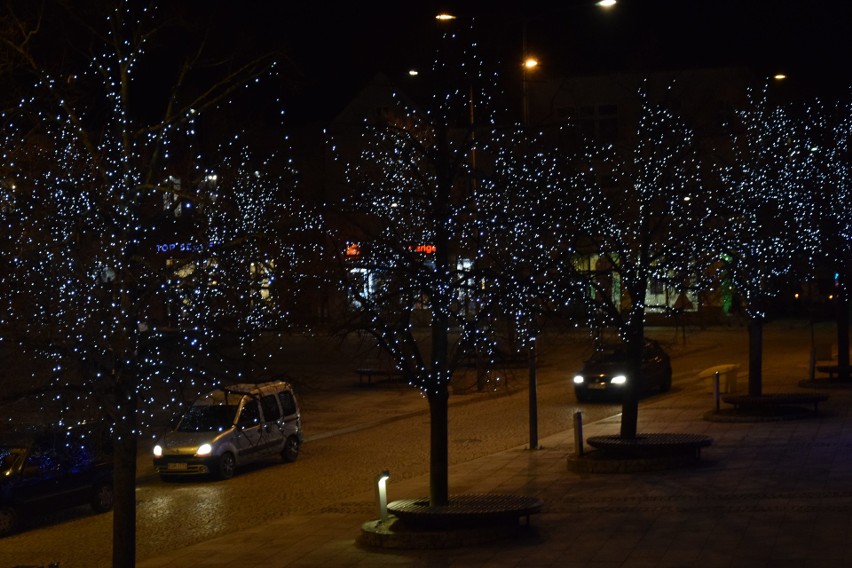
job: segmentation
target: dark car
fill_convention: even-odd
[[[97,513],[111,510],[114,501],[112,460],[100,428],[79,426],[74,428],[23,428],[0,434],[0,536],[14,532],[25,517],[87,504]]]
[[[628,367],[626,348],[623,344],[606,345],[594,353],[584,364],[582,369],[572,378],[577,401],[585,401],[595,397],[607,397],[618,398],[632,379]],[[653,340],[646,340],[642,356],[640,380],[637,392],[642,394],[657,390],[665,392],[671,388],[672,374],[670,359],[659,343]]]

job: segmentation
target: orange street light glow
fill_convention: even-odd
[[[538,66],[539,64],[538,60],[533,57],[529,57],[524,60],[523,65],[526,69],[532,69]]]

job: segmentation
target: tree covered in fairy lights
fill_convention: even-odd
[[[477,292],[477,306],[490,316],[488,331],[501,324],[509,331],[508,348],[527,355],[529,408],[529,448],[538,449],[537,340],[548,321],[567,321],[579,325],[578,315],[586,310],[582,281],[574,262],[578,255],[579,228],[572,205],[578,192],[583,192],[585,180],[572,156],[548,144],[545,130],[524,126],[513,133],[505,133],[490,150],[492,161],[481,181],[482,187],[477,205],[477,225],[481,253],[479,257],[483,284]],[[482,345],[483,352],[495,345],[492,335],[473,328],[471,338]],[[574,129],[574,125],[563,125],[563,129]]]
[[[479,302],[490,306],[491,312],[510,322],[521,348],[530,347],[541,330],[541,318],[563,306],[582,302],[581,286],[573,262],[578,253],[579,228],[573,208],[576,196],[584,191],[586,181],[575,161],[575,156],[561,153],[547,143],[544,133],[540,129],[522,128],[515,132],[503,135],[499,144],[491,149],[493,160],[481,182],[483,187],[477,207],[483,264],[489,271],[486,276],[491,285],[482,288]]]
[[[770,104],[765,89],[750,92],[747,105],[736,112],[736,122],[732,125],[731,146],[733,153],[730,163],[721,167],[720,176],[723,187],[723,206],[727,236],[721,257],[721,278],[729,281],[738,301],[739,308],[748,322],[749,336],[749,395],[762,395],[762,329],[771,301],[789,288],[790,278],[801,259],[812,260],[821,240],[816,223],[817,213],[810,183],[815,155],[807,143],[807,124],[803,119],[797,120],[789,107]]]
[[[267,296],[295,285],[304,249],[314,246],[304,235],[318,226],[316,219],[292,195],[296,172],[286,156],[257,156],[237,131],[221,132],[209,118],[227,116],[233,97],[276,71],[272,57],[251,57],[220,70],[203,57],[203,50],[173,51],[163,7],[119,2],[101,17],[19,11],[4,12],[3,54],[15,60],[14,79],[26,96],[2,115],[0,190],[0,303],[0,350],[16,363],[4,378],[4,391],[36,401],[31,417],[61,425],[107,417],[113,432],[116,498],[113,527],[113,566],[135,566],[135,496],[137,441],[157,420],[161,424],[189,398],[214,384],[256,380],[271,360],[240,357],[262,330],[281,330],[288,318]],[[56,26],[60,26],[78,49],[57,45]],[[152,68],[157,77],[170,84],[151,86]],[[165,48],[174,67],[165,66],[160,48]],[[183,45],[188,46],[192,35],[182,28]],[[64,49],[65,58],[55,58],[56,49]],[[224,143],[209,144],[219,135]]]
[[[640,111],[634,133],[616,145],[591,147],[578,162],[586,184],[573,193],[566,215],[579,225],[570,231],[577,234],[573,276],[579,276],[586,291],[582,296],[588,304],[589,329],[613,328],[626,346],[633,376],[638,376],[644,339],[644,328],[647,310],[646,293],[652,283],[688,297],[709,284],[706,272],[718,247],[718,219],[714,207],[717,196],[702,170],[702,150],[692,129],[664,105],[652,99],[646,84],[638,92]],[[636,436],[639,393],[634,382],[629,382],[623,400],[621,431],[623,438]]]
[[[340,208],[339,249],[357,252],[345,262],[343,283],[353,308],[350,328],[366,330],[391,357],[399,372],[428,399],[431,421],[430,505],[445,505],[449,499],[447,421],[449,386],[453,376],[453,351],[465,350],[493,360],[496,311],[487,294],[494,294],[496,267],[487,247],[498,240],[492,234],[506,229],[492,216],[486,203],[493,202],[492,187],[486,180],[498,167],[496,150],[517,134],[518,128],[498,128],[497,108],[492,95],[497,92],[497,76],[487,71],[474,43],[466,43],[461,35],[449,32],[443,36],[429,78],[433,95],[418,105],[396,93],[393,108],[375,120],[363,122],[357,156],[341,156],[346,170],[348,190]]]
[[[852,104],[848,99],[836,100],[815,100],[801,108],[797,116],[803,130],[803,144],[808,150],[812,159],[807,161],[807,195],[814,218],[811,223],[812,230],[816,232],[816,248],[806,260],[814,272],[809,275],[814,281],[827,272],[831,288],[827,290],[817,287],[810,295],[823,295],[821,301],[828,300],[834,307],[837,326],[837,344],[839,376],[842,380],[849,380],[849,281],[852,262],[852,218],[847,207],[852,197],[852,183],[850,179],[850,164],[852,156]]]
[[[850,282],[852,282],[852,218],[845,204],[852,203],[852,103],[847,95],[846,101],[837,104],[833,117],[833,144],[829,145],[831,169],[831,177],[826,180],[829,188],[833,188],[833,197],[830,204],[831,225],[834,229],[828,240],[833,246],[825,247],[832,252],[837,274],[835,292],[837,300],[838,364],[841,378],[849,380],[850,374],[849,330],[850,306]]]

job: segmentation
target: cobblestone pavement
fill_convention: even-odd
[[[455,463],[449,470],[452,493],[504,493],[534,496],[545,502],[542,512],[531,517],[532,532],[527,538],[445,550],[374,550],[356,545],[362,524],[378,518],[373,487],[355,492],[316,509],[288,515],[185,547],[140,555],[139,568],[206,566],[276,567],[375,566],[545,566],[605,568],[614,567],[827,567],[852,565],[852,466],[852,389],[824,390],[831,396],[814,418],[787,421],[742,423],[706,420],[714,405],[711,384],[697,376],[704,367],[725,363],[740,363],[739,390],[743,391],[747,349],[745,330],[720,328],[696,333],[681,347],[673,340],[668,346],[676,357],[676,386],[670,394],[644,400],[640,409],[639,431],[707,434],[714,439],[697,466],[675,470],[618,474],[574,473],[567,463],[576,450],[571,427],[542,435],[541,449],[529,450],[526,444]],[[811,330],[803,324],[772,326],[765,331],[764,392],[800,391],[799,381],[806,377]],[[564,408],[566,414],[583,409],[583,437],[618,433],[620,415],[595,412],[599,405],[571,405]],[[428,474],[398,480],[392,470],[388,488],[389,500],[428,496]],[[376,461],[376,473],[384,467]]]
[[[335,506],[308,514],[282,518],[269,524],[145,560],[139,567],[154,568],[200,565],[209,566],[439,566],[684,567],[852,567],[852,440],[852,390],[834,389],[815,418],[772,422],[717,422],[705,419],[715,404],[707,381],[696,379],[667,396],[644,402],[640,412],[639,432],[686,432],[710,435],[715,443],[703,451],[699,466],[669,471],[621,474],[576,474],[568,470],[567,460],[575,451],[572,430],[542,438],[542,450],[517,447],[451,467],[451,479],[455,492],[497,492],[537,496],[545,502],[544,510],[532,518],[533,534],[525,539],[456,549],[385,551],[361,548],[355,542],[361,524],[377,516],[373,491],[367,491]],[[807,374],[807,328],[769,329],[764,367],[764,392],[794,392]],[[396,482],[390,480],[389,499],[427,495],[428,476]],[[619,415],[584,425],[585,436],[618,433]],[[717,363],[739,362],[731,350],[731,358]]]

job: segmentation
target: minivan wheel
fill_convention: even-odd
[[[300,447],[299,439],[295,436],[291,436],[286,439],[282,454],[282,458],[284,462],[293,462],[298,458]]]
[[[230,479],[234,474],[236,465],[234,455],[229,452],[224,452],[219,458],[216,473],[216,477],[223,480]]]
[[[18,517],[15,509],[9,506],[0,506],[0,536],[4,536],[13,532],[17,528],[18,522]]]
[[[112,509],[114,502],[114,490],[112,485],[108,483],[102,483],[95,487],[92,495],[91,504],[92,509],[97,513],[103,513]]]

